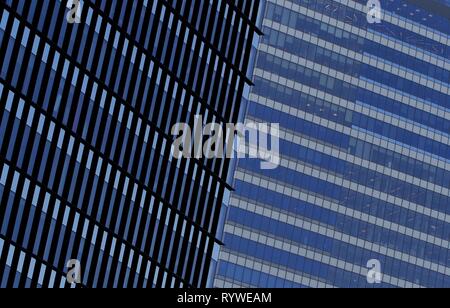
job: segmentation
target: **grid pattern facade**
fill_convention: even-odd
[[[228,171],[231,163],[226,160],[174,160],[171,155],[171,127],[176,123],[193,123],[195,115],[201,114],[205,122],[230,123],[239,120],[242,98],[248,92],[251,84],[248,74],[254,50],[259,1],[223,0],[144,0],[140,1],[82,0],[80,23],[70,24],[66,18],[73,1],[57,0],[1,0],[0,10],[0,287],[67,287],[68,260],[79,260],[81,267],[81,287],[202,287],[211,283],[210,268],[214,266],[220,241],[217,237],[223,205],[223,196],[229,194]]]
[[[371,24],[367,18],[367,1],[339,0],[268,0],[262,31],[265,35],[260,45],[254,74],[255,86],[251,94],[247,118],[259,122],[281,123],[281,166],[274,171],[260,170],[257,160],[241,160],[235,175],[236,192],[232,193],[224,237],[225,247],[221,252],[215,283],[218,287],[450,287],[450,13],[448,1],[382,1],[382,22]],[[371,259],[381,263],[382,282],[372,285],[367,278]]]

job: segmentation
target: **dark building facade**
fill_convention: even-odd
[[[247,120],[280,123],[280,167],[274,170],[261,170],[257,160],[240,160],[235,176],[235,190],[229,203],[230,209],[215,283],[215,287],[362,287],[450,287],[450,42],[450,4],[448,0],[268,0],[262,28],[264,35],[259,46]]]
[[[171,155],[171,127],[176,123],[193,123],[195,115],[202,115],[205,122],[234,123],[242,116],[242,98],[249,94],[252,54],[259,31],[256,26],[260,2],[235,0],[142,0],[138,1],[96,0],[81,0],[79,10],[71,0],[1,0],[0,16],[0,287],[68,287],[67,274],[73,261],[81,266],[79,287],[201,287],[210,285],[217,259],[225,208],[223,201],[231,189],[228,176],[231,165],[229,160],[174,160]]]

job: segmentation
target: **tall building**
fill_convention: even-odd
[[[224,195],[229,195],[229,160],[175,160],[170,153],[173,140],[171,129],[175,123],[193,123],[196,115],[201,115],[206,123],[233,123],[239,121],[242,97],[248,96],[251,79],[249,75],[258,30],[256,24],[260,1],[204,0],[175,1],[163,0],[128,1],[110,0],[55,1],[3,0],[0,10],[0,287],[67,287],[72,282],[79,282],[78,287],[203,287],[211,283],[218,255]]]
[[[380,0],[381,10],[376,1],[330,0],[268,0],[262,29],[264,36],[260,44],[247,118],[253,121],[281,123],[281,166],[274,170],[261,170],[256,160],[240,160],[235,176],[236,191],[232,194],[224,239],[225,247],[221,251],[215,283],[218,287],[450,287],[450,5],[448,1]]]

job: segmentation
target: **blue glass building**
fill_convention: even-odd
[[[242,97],[248,96],[251,84],[249,63],[254,63],[255,39],[260,30],[256,26],[260,1],[222,0],[81,0],[79,8],[73,0],[2,0],[0,4],[0,287],[71,287],[70,264],[79,263],[78,287],[203,287],[211,284],[217,260],[220,236],[224,221],[223,200],[231,189],[228,174],[231,167],[229,160],[213,159],[174,160],[171,154],[171,128],[178,123],[193,123],[196,116],[201,115],[206,123],[235,123],[240,119]]]
[[[367,1],[341,0],[268,0],[262,30],[265,35],[260,43],[254,78],[256,84],[250,96],[247,118],[254,121],[281,123],[281,166],[274,170],[260,170],[258,160],[240,160],[235,176],[236,191],[230,197],[230,208],[215,283],[217,287],[450,287],[450,6],[448,1],[381,0],[381,23],[369,23]],[[381,281],[370,281],[373,261],[380,264]]]

